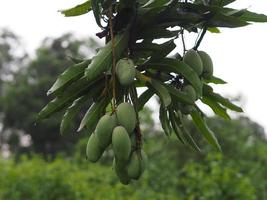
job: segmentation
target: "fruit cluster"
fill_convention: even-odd
[[[114,158],[113,167],[118,177],[123,184],[128,184],[131,179],[138,179],[144,171],[146,166],[147,157],[144,151],[139,148],[138,141],[134,138],[136,138],[135,129],[137,121],[136,111],[130,103],[122,103],[117,106],[116,112],[102,116],[97,124],[95,131],[91,135],[88,142],[86,150],[87,159],[92,162],[98,161],[107,147],[112,143],[112,147],[114,154]]]
[[[213,63],[211,58],[206,52],[202,51],[196,51],[192,49],[188,51],[184,54],[183,61],[185,63],[194,70],[201,80],[202,79],[208,80],[212,78],[213,74]],[[182,87],[182,91],[188,95],[193,102],[200,98],[199,97],[193,86],[188,83],[187,83]],[[181,104],[180,107],[181,112],[186,115],[191,113],[194,108],[194,106],[193,105]]]

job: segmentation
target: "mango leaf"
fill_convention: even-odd
[[[189,132],[186,127],[185,122],[180,111],[178,111],[175,116],[177,123],[181,130],[183,135],[183,137],[185,141],[190,147],[196,151],[201,152],[201,150],[197,144],[194,139]]]
[[[83,77],[74,84],[64,92],[61,96],[57,97],[46,105],[39,113],[37,117],[37,122],[38,122],[49,117],[53,114],[63,109],[67,106],[68,106],[76,99],[84,95],[88,92],[89,93],[94,94],[103,87],[103,80],[101,79],[92,83],[87,81],[85,77]]]
[[[153,90],[149,88],[141,94],[138,99],[138,101],[137,110],[140,111],[142,110],[144,106],[150,99],[154,94],[154,90]]]
[[[256,13],[248,11],[247,9],[241,16],[240,19],[245,21],[258,22],[267,22],[267,15],[261,14]]]
[[[209,27],[207,30],[212,33],[221,33],[219,29],[216,27]]]
[[[93,12],[96,22],[99,27],[103,28],[102,24],[101,23],[101,9],[100,0],[91,0],[91,4]]]
[[[208,105],[213,111],[215,114],[227,120],[230,120],[231,119],[227,112],[227,110],[218,103],[207,97],[203,97],[201,100],[204,104]]]
[[[207,83],[222,84],[226,84],[228,83],[220,78],[213,76],[209,79],[207,81],[206,79],[204,80],[206,84]]]
[[[72,8],[68,9],[60,10],[61,14],[62,14],[66,17],[77,16],[82,15],[88,13],[92,9],[91,5],[91,1],[87,1],[83,3]]]
[[[181,102],[188,104],[194,104],[194,100],[193,102],[192,99],[187,95],[183,92],[182,92],[175,88],[171,85],[165,85],[166,89],[168,90],[172,97],[173,98],[178,101]]]
[[[86,126],[90,131],[94,130],[98,121],[102,115],[104,110],[108,103],[109,102],[105,99],[101,99],[103,100],[93,103],[84,116],[77,131],[79,132],[80,131]]]
[[[219,94],[213,92],[209,94],[208,97],[214,101],[218,102],[219,103],[229,109],[237,112],[243,112],[243,109],[240,107],[234,104],[228,99],[223,97]]]
[[[173,108],[169,108],[168,110],[170,122],[173,130],[174,130],[174,132],[176,135],[177,139],[181,141],[181,143],[185,144],[184,137],[183,139],[183,134],[176,121],[174,110]]]
[[[151,88],[153,88],[155,92],[160,98],[161,101],[164,106],[164,108],[168,107],[171,103],[171,97],[167,89],[166,88],[164,83],[162,83],[159,81],[155,79],[152,79],[151,82],[148,83],[148,87]]]
[[[207,141],[215,148],[220,151],[221,151],[221,148],[217,140],[217,139],[214,134],[208,127],[206,123],[202,117],[197,110],[195,110],[190,113],[190,114],[193,120],[193,121],[197,128]]]
[[[69,85],[83,76],[85,68],[86,68],[91,61],[90,60],[86,60],[86,61],[81,62],[83,63],[76,64],[66,69],[58,78],[51,88],[48,90],[47,95],[50,95],[55,93],[60,90],[65,88]]]
[[[62,135],[67,132],[68,128],[69,130],[71,126],[74,122],[74,119],[79,113],[81,109],[85,102],[89,100],[91,98],[87,95],[85,95],[75,100],[71,106],[67,109],[62,119],[60,126],[60,132]],[[91,104],[90,102],[89,105]]]
[[[161,124],[162,128],[164,131],[164,132],[167,136],[171,136],[172,129],[170,125],[170,122],[168,116],[168,110],[164,108],[164,105],[161,105],[160,108],[159,113],[159,117]]]
[[[137,37],[139,38],[137,39],[154,39],[169,38],[176,37],[180,31],[179,30],[177,31],[171,31],[166,29],[155,27],[147,29],[146,29],[140,32]]]
[[[217,12],[212,18],[207,21],[206,26],[209,27],[224,27],[233,28],[242,27],[248,25],[249,25],[249,23],[237,17],[224,15],[224,14]]]
[[[88,80],[93,80],[103,73],[103,72],[108,70],[111,68],[112,64],[112,45],[111,41],[103,48],[102,48],[92,60],[92,61],[89,65],[85,70],[85,76],[86,76]],[[120,34],[116,35],[114,39],[114,44],[115,42],[114,48],[116,57],[116,61],[124,51],[128,44],[129,35],[129,31],[127,30]]]
[[[166,72],[171,73],[171,72],[182,75],[187,81],[191,83],[191,84],[196,90],[196,92],[202,96],[202,82],[196,73],[193,69],[183,62],[175,59],[168,58],[164,58],[157,62],[153,63],[153,62],[146,64],[147,69],[148,68],[157,69],[157,70]]]

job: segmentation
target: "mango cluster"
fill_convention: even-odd
[[[196,51],[193,49],[187,51],[183,58],[184,63],[185,63],[195,71],[198,76],[202,79],[204,79],[208,80],[212,78],[213,74],[213,63],[211,58],[206,52],[202,51]],[[194,88],[188,83],[187,83],[183,86],[182,91],[184,92],[189,96],[192,101],[196,101],[199,97]],[[183,114],[188,114],[192,111],[193,107],[192,105],[181,105],[181,110]]]
[[[107,114],[101,117],[98,123],[94,132],[90,137],[87,146],[86,151],[87,159],[92,162],[97,162],[101,157],[106,148],[111,144],[114,154],[113,167],[121,183],[125,184],[129,184],[132,178],[136,180],[141,176],[144,171],[146,167],[147,160],[147,156],[143,150],[137,148],[134,129],[135,130],[136,125],[137,121],[136,117],[136,113],[133,107],[130,103],[122,103],[118,105],[116,111],[112,115]]]

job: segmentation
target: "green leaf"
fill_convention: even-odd
[[[148,83],[148,87],[152,88],[154,89],[156,94],[159,96],[161,101],[165,108],[169,106],[171,103],[171,97],[168,91],[165,86],[165,84],[160,82],[160,81],[153,79],[152,78],[151,82]]]
[[[204,104],[208,105],[213,111],[215,114],[227,120],[230,120],[231,119],[227,112],[227,110],[218,103],[215,101],[207,97],[203,97],[201,100]]]
[[[79,113],[81,109],[85,102],[89,100],[91,98],[87,95],[85,95],[75,100],[71,106],[67,109],[62,119],[60,126],[60,132],[62,135],[67,132],[68,128],[69,130],[71,126],[74,122],[74,119]],[[90,102],[89,105],[91,104]]]
[[[140,111],[142,110],[144,106],[151,98],[154,94],[154,90],[153,90],[149,88],[141,94],[138,99],[138,101],[137,110]]]
[[[102,24],[101,23],[101,9],[100,0],[91,0],[91,4],[93,12],[96,22],[99,27],[103,28]]]
[[[248,11],[247,9],[241,16],[240,19],[245,21],[258,22],[267,22],[267,15],[261,14],[256,13]]]
[[[185,144],[184,137],[183,139],[183,134],[176,121],[174,110],[173,108],[169,108],[169,110],[168,110],[170,122],[174,131],[175,135],[176,133],[177,140],[178,138],[181,142],[181,143]]]
[[[181,102],[188,104],[194,104],[194,100],[193,102],[192,99],[187,95],[183,92],[175,88],[171,85],[165,85],[166,89],[168,90],[172,97],[173,98],[178,101]]]
[[[85,126],[91,131],[95,129],[96,125],[100,118],[102,116],[106,106],[107,106],[108,102],[106,99],[101,99],[103,100],[93,103],[92,105],[88,110],[84,116],[77,131],[81,131]]]
[[[226,84],[228,83],[220,78],[213,76],[209,79],[207,80],[203,80],[207,83],[222,84]]]
[[[212,18],[208,20],[206,24],[208,28],[209,27],[224,27],[233,28],[242,27],[248,25],[249,25],[249,23],[237,17],[232,16],[228,16],[217,12]]]
[[[168,110],[164,108],[164,105],[161,105],[160,108],[159,113],[159,117],[161,124],[162,128],[167,136],[170,136],[172,131],[172,129],[170,125],[170,122],[168,116],[168,112],[167,112]]]
[[[221,33],[219,29],[216,27],[209,27],[207,30],[212,33]]]
[[[229,109],[237,112],[243,112],[243,109],[240,107],[234,104],[228,99],[223,97],[219,94],[212,92],[210,93],[209,93],[208,97],[214,101],[218,102],[219,103]]]
[[[92,60],[91,64],[86,68],[85,72],[85,76],[86,76],[88,80],[93,80],[103,73],[105,71],[106,71],[111,68],[112,64],[112,43],[111,41],[103,48],[102,48]],[[121,34],[116,35],[114,39],[114,47],[116,58],[116,60],[120,58],[121,55],[125,50],[128,44],[129,35],[129,31],[127,30]]]
[[[182,131],[183,137],[185,141],[190,147],[196,151],[201,152],[201,150],[197,144],[194,139],[191,135],[187,129],[185,125],[185,123],[182,117],[182,114],[178,111],[175,116],[176,118],[177,123],[181,130]]]
[[[87,1],[83,3],[72,8],[68,9],[60,10],[61,14],[65,15],[65,17],[77,16],[85,14],[92,10],[91,3],[91,1]]]
[[[166,72],[171,73],[171,72],[182,75],[187,81],[191,83],[191,84],[196,90],[196,92],[202,96],[202,83],[200,79],[194,70],[188,66],[188,65],[181,61],[174,59],[168,58],[164,58],[157,62],[153,63],[153,62],[146,64],[147,69],[148,68],[157,69],[157,70]]]
[[[208,127],[206,123],[202,117],[197,110],[193,110],[195,111],[192,111],[190,115],[191,115],[192,118],[194,123],[200,132],[206,139],[210,144],[218,150],[221,151],[221,148],[217,140],[217,139],[214,134]]]
[[[157,27],[153,27],[151,28],[151,27],[142,31],[137,35],[138,39],[156,39],[169,38],[176,37],[180,31],[179,30],[177,31],[172,31],[165,29],[164,29],[160,27],[159,28]]]
[[[86,60],[86,61],[81,62],[83,63],[76,64],[66,69],[58,78],[51,88],[48,90],[47,95],[50,95],[56,93],[56,92],[65,88],[69,85],[83,76],[85,68],[86,68],[91,61],[90,60]]]
[[[47,104],[39,113],[37,117],[37,122],[47,118],[59,111],[60,111],[71,104],[74,100],[86,94],[87,93],[91,93],[92,95],[99,91],[103,86],[103,80],[101,79],[92,83],[87,81],[85,77],[83,77],[74,84],[69,88],[64,93]]]

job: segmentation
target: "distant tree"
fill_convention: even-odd
[[[91,39],[87,41],[83,40],[77,40],[72,34],[66,34],[56,39],[50,38],[46,38],[36,52],[35,58],[29,61],[13,75],[15,77],[10,81],[5,81],[3,87],[3,94],[1,98],[2,111],[3,115],[3,132],[7,131],[7,132],[15,134],[21,133],[30,135],[32,140],[32,146],[34,151],[46,154],[53,154],[62,150],[70,151],[73,144],[79,135],[74,136],[74,135],[62,137],[59,134],[59,120],[55,119],[50,119],[41,124],[36,124],[35,121],[37,112],[42,108],[42,106],[51,99],[46,96],[46,92],[59,74],[68,66],[73,65],[73,61],[71,61],[71,55],[82,59],[83,58],[91,53],[91,45],[94,49],[99,45]],[[8,58],[7,62],[11,62],[13,58]],[[13,146],[15,149],[18,144],[14,144]],[[70,59],[65,59],[68,55]],[[11,137],[15,142],[14,137]]]

